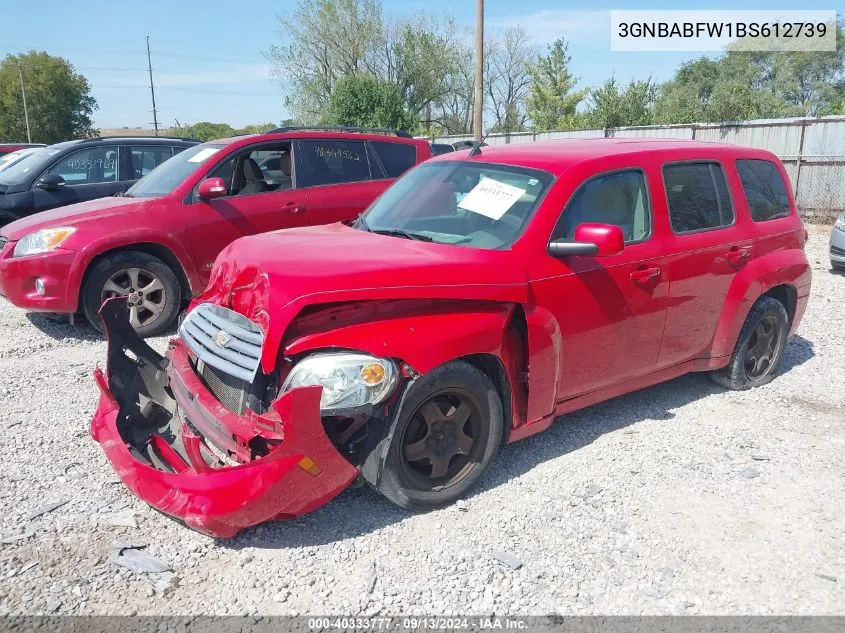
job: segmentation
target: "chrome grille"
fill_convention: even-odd
[[[1,249],[8,243],[9,239],[9,238],[4,236],[0,236],[0,249]]]
[[[264,335],[257,325],[242,315],[226,308],[212,304],[203,303],[189,313],[181,325],[179,332],[180,336],[187,346],[204,364],[240,380],[251,384],[259,368]]]

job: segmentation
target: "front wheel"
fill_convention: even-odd
[[[733,390],[743,390],[766,384],[773,379],[784,352],[789,330],[788,316],[782,303],[771,297],[762,297],[754,304],[743,325],[730,361],[726,367],[710,373],[716,383]]]
[[[486,375],[474,366],[462,361],[452,361],[433,370],[415,382],[406,397],[389,447],[382,474],[375,487],[386,497],[398,505],[411,510],[425,510],[453,503],[477,483],[502,441],[503,429],[503,415],[501,399],[494,385]]]
[[[163,333],[170,327],[177,315],[181,304],[181,289],[177,278],[168,265],[158,258],[144,252],[126,251],[107,256],[94,264],[87,274],[82,293],[82,301],[85,314],[92,326],[103,333],[103,324],[98,312],[104,301],[117,296],[126,297],[129,310],[130,323],[139,335],[146,337]]]

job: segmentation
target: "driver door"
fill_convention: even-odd
[[[229,154],[213,166],[206,177],[219,177],[226,181],[229,191],[227,196],[209,200],[200,200],[194,191],[188,212],[190,236],[194,249],[196,263],[203,285],[207,283],[211,268],[219,252],[234,240],[244,236],[303,225],[308,192],[296,185],[295,173],[287,174],[282,171],[283,154],[294,151],[290,142],[274,142],[255,145]]]
[[[559,259],[546,255],[537,269],[530,272],[532,290],[539,306],[549,311],[558,323],[562,340],[557,401],[563,400],[617,384],[649,373],[656,368],[666,318],[668,289],[668,259],[663,251],[663,240],[657,239],[653,227],[652,211],[645,170],[630,168],[591,177],[581,183],[568,202],[556,226],[552,239],[571,238],[578,224],[589,222],[614,224],[622,228],[626,243],[622,253],[608,257],[576,256]]]

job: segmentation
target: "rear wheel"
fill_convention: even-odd
[[[181,289],[177,278],[168,265],[161,260],[147,253],[128,251],[107,256],[96,263],[88,272],[82,293],[83,308],[87,319],[98,331],[103,332],[102,322],[98,313],[103,302],[111,298],[121,296],[127,298],[130,322],[135,330],[142,336],[154,336],[167,330],[177,316],[181,303]]]
[[[408,394],[394,432],[377,489],[394,503],[411,510],[424,510],[448,504],[463,496],[479,479],[491,460],[502,440],[503,418],[501,399],[490,379],[474,366],[462,361],[453,361],[437,368],[417,381]]]
[[[789,329],[788,317],[783,304],[771,297],[762,297],[754,305],[749,313],[743,326],[729,364],[725,367],[712,373],[711,376],[716,383],[733,390],[743,390],[766,384],[773,379],[784,352]]]

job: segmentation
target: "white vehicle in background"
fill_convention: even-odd
[[[36,148],[26,148],[11,152],[6,154],[0,155],[0,172],[11,166],[33,152]]]

